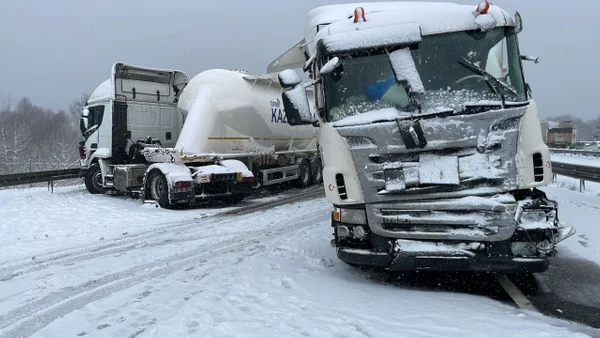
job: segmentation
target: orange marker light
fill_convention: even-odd
[[[337,222],[340,222],[341,220],[341,216],[340,209],[336,208],[332,211],[333,220]]]
[[[487,0],[482,2],[477,6],[476,13],[479,15],[487,14],[489,10],[490,6],[490,4]]]
[[[361,7],[357,7],[354,11],[354,23],[361,22],[366,22],[365,13],[364,8]]]

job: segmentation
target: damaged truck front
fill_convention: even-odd
[[[379,266],[394,270],[434,269],[509,272],[542,272],[546,270],[559,242],[575,234],[573,227],[559,223],[557,204],[538,188],[552,183],[550,152],[543,142],[535,103],[523,73],[522,61],[537,59],[520,55],[517,34],[522,30],[520,14],[511,15],[485,1],[476,7],[442,3],[376,3],[353,9],[346,5],[325,6],[309,13],[309,23],[318,28],[311,42],[300,45],[306,57],[305,70],[311,73],[311,81],[304,84],[291,68],[281,71],[279,78],[285,89],[283,100],[289,124],[318,124],[324,165],[323,176],[327,198],[332,204],[333,245],[340,259],[348,264]],[[305,87],[314,86],[318,117],[309,112]]]

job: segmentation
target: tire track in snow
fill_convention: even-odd
[[[190,265],[197,265],[201,260],[203,264],[227,254],[243,251],[254,245],[258,245],[261,239],[276,239],[288,234],[313,225],[312,221],[316,222],[322,220],[323,215],[312,215],[303,219],[300,226],[293,222],[282,228],[265,233],[265,229],[253,231],[254,235],[238,235],[233,238],[161,259],[123,271],[107,275],[99,279],[93,280],[74,286],[67,287],[49,294],[45,297],[22,306],[3,315],[3,320],[0,324],[0,330],[8,329],[12,326],[17,326],[4,333],[3,337],[29,336],[50,324],[57,319],[92,302],[96,301],[150,279],[161,277],[183,269]]]
[[[158,246],[166,244],[168,240],[181,242],[185,241],[206,239],[213,236],[199,236],[189,239],[173,240],[170,236],[177,235],[182,232],[186,232],[186,237],[192,229],[202,233],[207,232],[203,227],[210,221],[212,226],[217,226],[231,221],[225,216],[245,214],[259,211],[268,207],[271,208],[301,200],[306,198],[315,197],[322,193],[321,186],[309,189],[302,193],[290,196],[285,196],[279,200],[273,201],[268,201],[241,207],[212,215],[185,222],[173,222],[161,223],[151,229],[113,240],[105,244],[95,244],[61,250],[38,256],[34,263],[30,260],[0,268],[0,283],[22,275],[44,269],[51,266],[72,264],[93,258],[125,252],[140,247]],[[161,242],[159,238],[168,238]]]

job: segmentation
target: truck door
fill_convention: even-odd
[[[129,138],[127,124],[127,103],[120,101],[114,101],[112,118],[113,122],[112,129],[112,149],[113,163],[120,163],[118,164],[128,163],[128,157],[126,149]]]
[[[80,129],[84,138],[85,142],[85,146],[86,158],[90,158],[93,151],[94,151],[100,147],[99,140],[100,128],[104,119],[105,105],[98,105],[84,108],[84,111],[80,123]]]

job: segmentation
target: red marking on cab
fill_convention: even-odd
[[[335,188],[335,186],[333,184],[329,184],[328,187],[329,191],[333,191]]]

